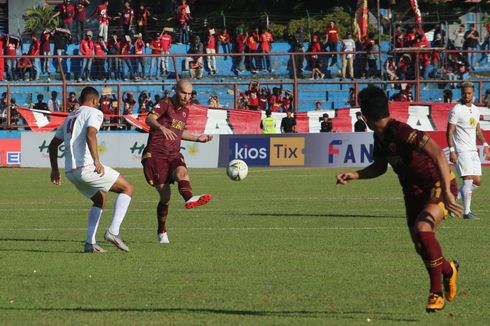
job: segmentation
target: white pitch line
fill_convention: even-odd
[[[405,226],[401,227],[226,227],[222,228],[204,227],[176,228],[168,228],[173,231],[283,231],[306,230],[310,230],[315,231],[315,230],[338,231],[374,231],[397,230],[407,230]],[[32,231],[36,232],[45,231],[85,231],[87,228],[7,228],[0,228],[0,231]],[[454,226],[446,226],[439,229],[490,229],[490,226],[460,226],[462,227]],[[156,228],[121,228],[126,231],[154,231]]]

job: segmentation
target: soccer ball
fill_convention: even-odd
[[[237,159],[230,161],[227,167],[227,174],[230,179],[234,181],[238,181],[242,180],[246,178],[248,174],[248,168],[247,164],[244,161]]]

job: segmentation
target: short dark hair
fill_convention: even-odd
[[[361,112],[367,119],[375,121],[388,117],[389,117],[388,99],[384,91],[380,88],[376,86],[370,86],[360,91],[358,95],[358,99],[361,107]]]
[[[99,94],[97,90],[93,87],[85,87],[82,91],[80,97],[80,101],[82,104],[88,101],[89,99],[94,97],[99,98]]]

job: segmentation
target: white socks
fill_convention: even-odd
[[[460,188],[460,191],[462,195],[462,199],[464,208],[464,213],[465,215],[470,213],[471,211],[471,204],[472,192],[478,188],[478,186],[473,185],[473,180],[463,180],[463,184]]]
[[[87,232],[87,238],[86,242],[90,244],[95,244],[96,242],[95,236],[96,234],[101,215],[103,210],[102,209],[98,207],[92,206],[89,213],[89,218]]]
[[[120,230],[120,226],[123,221],[131,201],[131,197],[121,192],[116,199],[114,206],[114,214],[113,219],[109,228],[109,232],[114,235],[119,235]]]

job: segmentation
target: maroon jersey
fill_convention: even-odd
[[[439,175],[435,165],[431,158],[421,151],[431,137],[421,131],[414,129],[407,124],[391,119],[385,129],[382,140],[374,134],[374,161],[384,160],[388,162],[396,173],[403,188],[404,193],[412,195],[424,191],[432,189],[439,179]]]
[[[182,136],[188,116],[189,110],[187,106],[177,110],[176,107],[177,106],[175,97],[170,99],[162,99],[158,104],[153,107],[153,111],[160,116],[157,118],[158,123],[168,129],[172,130],[176,135],[176,140],[167,140],[160,129],[151,129],[149,135],[147,146],[145,150],[146,156],[149,152],[153,158],[173,158],[180,155],[180,148]]]

